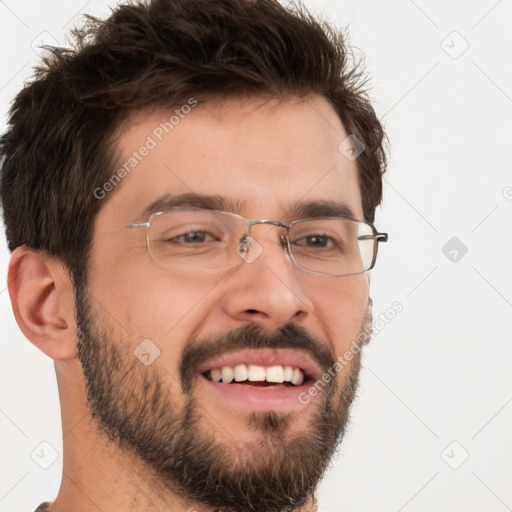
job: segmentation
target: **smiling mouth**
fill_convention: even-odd
[[[267,367],[256,365],[251,365],[239,364],[234,366],[225,366],[211,369],[201,374],[203,377],[210,381],[228,385],[233,384],[249,385],[255,387],[267,389],[275,389],[293,387],[299,386],[309,379],[303,370],[297,367],[277,365]]]

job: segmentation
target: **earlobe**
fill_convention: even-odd
[[[8,288],[14,314],[17,322],[24,335],[45,354],[56,360],[64,360],[76,357],[74,306],[74,298],[73,289],[68,274],[64,265],[42,252],[32,250],[23,246],[16,249],[13,253],[9,264],[8,279]]]

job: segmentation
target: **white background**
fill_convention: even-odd
[[[351,425],[340,452],[319,488],[320,512],[480,511],[497,512],[512,510],[512,374],[512,175],[511,171],[512,121],[512,0],[488,1],[318,1],[305,3],[315,11],[322,12],[339,26],[350,25],[350,42],[366,54],[366,64],[372,78],[371,98],[391,140],[391,161],[385,181],[385,201],[377,216],[378,229],[390,232],[390,243],[381,247],[379,262],[371,277],[375,319],[398,300],[404,310],[380,330],[366,350],[358,399],[353,409]],[[54,499],[58,491],[62,467],[60,413],[53,363],[22,336],[12,316],[5,280],[8,256],[3,236],[0,245],[0,512],[31,512],[41,501]],[[5,130],[7,108],[38,58],[34,48],[39,42],[64,44],[64,35],[84,11],[101,17],[108,13],[106,1],[67,1],[0,0],[1,33],[0,130]],[[52,449],[42,441],[51,444],[58,458],[47,470],[40,467],[31,456],[34,450],[52,455]],[[456,245],[442,249],[451,238],[457,237]]]

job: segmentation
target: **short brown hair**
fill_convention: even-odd
[[[73,49],[51,48],[32,79],[16,97],[10,112],[9,127],[0,144],[1,166],[0,191],[9,250],[24,245],[62,259],[74,275],[85,270],[93,234],[93,223],[102,203],[91,193],[110,176],[116,159],[113,136],[121,121],[132,111],[152,106],[176,105],[193,96],[203,101],[220,97],[264,95],[276,96],[320,94],[331,103],[348,133],[355,134],[366,147],[357,160],[364,218],[373,223],[375,210],[382,198],[382,175],[386,167],[385,134],[364,89],[364,71],[352,62],[342,34],[326,23],[318,20],[303,7],[285,8],[274,0],[154,0],[149,3],[139,1],[118,6],[106,21],[87,17],[86,25],[73,31]]]

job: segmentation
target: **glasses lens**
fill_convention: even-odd
[[[151,218],[148,233],[148,243],[149,251],[154,261],[170,269],[179,270],[224,270],[240,264],[247,259],[239,250],[241,242],[247,239],[247,222],[241,217],[233,213],[196,209],[186,209],[156,213]],[[327,275],[338,276],[362,273],[371,268],[374,256],[375,242],[372,226],[364,222],[341,219],[320,219],[295,222],[289,230],[291,254],[297,265],[305,270]]]
[[[298,222],[291,227],[289,234],[291,252],[298,265],[306,270],[331,275],[346,275],[362,273],[369,269],[372,263],[375,243],[371,226],[363,222],[341,219],[319,219]]]
[[[149,249],[151,255],[156,262],[172,268],[202,268],[221,269],[242,261],[236,254],[235,248],[246,229],[246,222],[238,216],[229,213],[197,209],[198,210],[179,210],[155,214],[151,219],[148,233]]]

